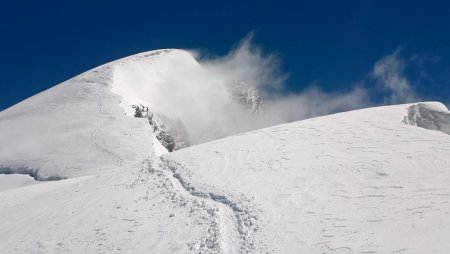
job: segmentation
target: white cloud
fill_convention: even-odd
[[[233,49],[226,55],[222,57],[210,58],[200,58],[199,62],[207,71],[208,75],[215,80],[221,80],[225,82],[230,79],[244,82],[252,87],[257,88],[264,97],[265,109],[265,114],[251,117],[233,112],[233,116],[239,116],[241,125],[247,130],[259,128],[267,126],[295,121],[317,116],[366,107],[371,105],[367,92],[364,88],[357,86],[345,92],[325,92],[315,85],[309,87],[298,93],[286,93],[287,87],[286,82],[288,74],[282,72],[280,66],[280,59],[274,54],[265,54],[261,48],[251,43],[251,36],[247,36]],[[236,119],[232,117],[230,124],[235,125]],[[219,113],[227,115],[226,112]]]
[[[288,74],[284,73],[280,70],[280,64],[281,62],[275,54],[264,54],[263,49],[251,43],[252,37],[252,33],[243,39],[239,44],[226,55],[222,57],[208,58],[200,59],[200,63],[209,71],[225,77],[243,82],[253,87],[263,89],[278,89],[283,87],[284,83],[288,76]]]
[[[376,105],[369,99],[373,90],[366,87],[370,80],[365,80],[352,84],[353,88],[346,91],[328,92],[321,90],[317,84],[309,86],[300,92],[296,93],[289,93],[286,84],[287,74],[282,72],[280,66],[280,59],[274,54],[266,54],[258,47],[251,43],[251,35],[243,40],[225,56],[219,57],[203,57],[195,51],[191,52],[197,59],[199,66],[190,56],[174,54],[174,59],[167,58],[162,64],[170,74],[155,80],[159,74],[151,73],[147,68],[132,66],[122,71],[126,81],[146,90],[135,91],[136,97],[141,99],[134,103],[143,103],[156,112],[182,121],[186,128],[193,144],[201,143],[241,132],[333,113],[368,107]],[[370,76],[388,90],[388,97],[385,103],[399,103],[412,101],[416,98],[408,80],[404,75],[405,62],[399,57],[397,51],[376,62]],[[263,97],[265,108],[265,114],[250,115],[248,110],[232,99],[227,91],[227,85],[232,81],[243,81],[248,85],[259,90]],[[115,70],[116,79],[121,76],[119,70]],[[148,82],[155,85],[147,86]],[[127,91],[131,90],[127,84]]]
[[[404,73],[406,65],[406,61],[401,58],[399,54],[400,50],[396,50],[395,52],[382,58],[375,63],[374,68],[371,75],[376,81],[389,91],[389,95],[386,99],[386,103],[393,104],[406,103],[415,101],[418,99],[413,89],[412,89],[410,81],[406,77]]]
[[[331,93],[323,92],[320,88],[313,86],[298,94],[292,94],[285,96],[276,96],[267,100],[267,112],[271,117],[278,116],[280,117],[280,122],[290,122],[317,116],[367,107],[371,105],[367,92],[364,88],[356,87],[346,92],[335,92]]]
[[[235,107],[231,107],[230,104],[214,105],[220,102],[226,102],[226,99],[213,98],[210,105],[206,107],[210,112],[204,115],[215,115],[214,123],[208,123],[213,126],[220,122],[220,130],[218,135],[228,135],[272,125],[296,121],[308,118],[378,105],[371,100],[371,94],[377,88],[367,86],[370,80],[362,80],[353,84],[353,88],[346,91],[332,92],[325,92],[317,85],[311,85],[297,93],[288,93],[286,81],[288,74],[282,72],[280,66],[280,59],[274,54],[265,54],[261,48],[251,43],[251,36],[248,36],[226,55],[222,57],[198,58],[205,71],[196,78],[196,82],[205,83],[210,83],[214,80],[215,87],[221,87],[231,80],[242,81],[260,91],[264,98],[265,108],[265,113],[261,115],[251,116]],[[394,104],[415,101],[417,97],[404,73],[406,61],[401,58],[398,50],[393,53],[383,57],[374,64],[370,77],[387,89],[387,95],[383,104]],[[218,129],[217,125],[211,129]]]

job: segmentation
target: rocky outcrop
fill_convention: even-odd
[[[227,88],[230,95],[232,99],[248,109],[249,113],[254,114],[260,114],[264,112],[264,104],[259,92],[257,89],[251,87],[243,82],[238,82],[234,81],[227,84]]]
[[[139,105],[133,105],[135,112],[134,116],[140,118],[147,118],[150,125],[151,125],[153,132],[156,137],[166,149],[170,152],[189,146],[189,135],[186,129],[180,120],[175,119],[171,119],[163,115],[157,114],[150,111],[147,106]]]

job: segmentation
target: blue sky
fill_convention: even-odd
[[[89,69],[109,61],[135,53],[162,48],[176,48],[199,49],[210,54],[224,55],[249,33],[254,32],[253,42],[263,48],[264,52],[276,54],[282,60],[282,71],[289,74],[285,93],[298,93],[313,85],[328,93],[344,93],[359,85],[369,91],[371,100],[375,103],[400,103],[406,100],[435,100],[448,102],[450,95],[450,5],[447,1],[254,1],[140,1],[133,0],[123,1],[73,1],[1,0],[0,5],[0,25],[2,57],[0,63],[0,111],[20,101]],[[387,82],[399,82],[407,85],[413,97],[404,100],[391,98],[392,90]],[[374,75],[377,62],[385,72]]]

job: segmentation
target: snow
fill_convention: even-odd
[[[157,136],[153,135],[153,140],[152,138],[153,143],[154,153],[156,156],[160,156],[164,154],[168,153],[167,149],[164,147],[156,137]]]
[[[205,193],[216,193],[227,196],[230,201],[238,204],[257,218],[255,223],[259,227],[251,234],[252,241],[265,251],[276,253],[390,253],[404,251],[408,253],[445,253],[450,247],[447,237],[450,227],[448,217],[450,210],[450,159],[448,155],[450,148],[450,136],[438,131],[431,131],[404,124],[401,121],[412,105],[397,105],[349,112],[268,128],[188,148],[163,156],[165,160],[178,162],[177,173],[197,191]],[[443,104],[422,104],[433,106],[437,105],[444,111]]]
[[[49,182],[1,192],[0,226],[0,234],[3,238],[0,242],[0,249],[2,253],[134,253],[142,253],[149,250],[154,253],[186,253],[191,247],[185,243],[195,242],[198,232],[204,230],[204,226],[197,222],[199,216],[188,216],[189,212],[186,207],[176,206],[170,202],[169,193],[159,191],[164,181],[126,169],[95,176],[79,177],[61,181]]]
[[[135,119],[126,116],[119,104],[120,97],[111,92],[111,65],[106,65],[85,73],[30,98],[0,113],[0,144],[9,144],[0,146],[0,167],[5,166],[16,168],[30,168],[36,170],[41,177],[55,176],[66,177],[82,176],[103,171],[108,171],[112,168],[144,159],[153,151],[151,144],[152,137],[150,128],[143,119]]]
[[[231,75],[200,65],[194,58],[192,53],[182,50],[166,49],[136,55],[117,61],[114,66],[112,74],[111,91],[121,97],[121,106],[128,116],[134,116],[133,106],[142,106],[148,109],[150,113],[180,122],[187,134],[187,143],[191,145],[198,144],[252,129],[264,125],[267,119],[251,118],[249,115],[263,111],[263,104],[257,90],[241,82],[237,83]]]
[[[182,50],[161,50],[140,54],[122,61],[118,61],[114,68],[112,87],[112,92],[121,95],[121,107],[126,111],[129,116],[133,116],[134,112],[131,107],[133,105],[143,104],[151,108],[156,112],[163,112],[170,116],[176,116],[176,112],[168,112],[168,110],[173,110],[172,104],[168,97],[169,95],[178,93],[184,95],[188,94],[189,86],[185,84],[182,86],[175,80],[177,76],[185,76],[201,67],[189,53]]]
[[[169,88],[171,75],[199,66],[187,52],[176,50],[163,50],[143,53],[98,67],[28,99],[0,113],[0,174],[0,193],[0,253],[408,253],[446,253],[450,247],[447,237],[450,231],[450,160],[449,111],[441,103],[429,102],[372,108],[325,116],[244,133],[169,153],[155,137],[146,119],[134,118],[129,106],[140,100],[169,112],[162,103],[147,93]]]
[[[9,189],[13,189],[18,188],[25,186],[26,186],[38,183],[32,177],[28,175],[14,174],[0,174],[0,192],[5,191]]]

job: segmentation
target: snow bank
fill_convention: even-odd
[[[32,185],[38,183],[35,179],[28,175],[18,174],[0,174],[0,192],[12,189],[14,189],[26,186]]]

